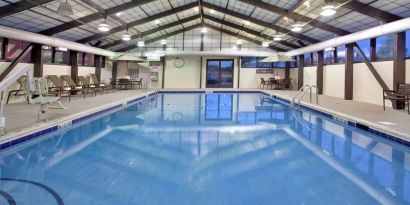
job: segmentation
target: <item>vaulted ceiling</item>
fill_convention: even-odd
[[[337,7],[337,13],[330,17],[324,17],[320,15],[321,8],[329,2],[328,0],[171,0],[68,0],[74,10],[73,15],[62,15],[56,11],[61,1],[49,0],[0,0],[0,25],[6,26],[57,37],[82,43],[86,43],[103,48],[116,51],[128,51],[136,48],[137,40],[141,38],[147,42],[153,42],[205,26],[222,34],[233,36],[258,44],[265,40],[271,40],[275,34],[280,33],[284,38],[280,41],[272,41],[270,48],[274,50],[283,51],[326,40],[334,37],[351,33],[410,16],[410,0],[331,0],[330,2]],[[301,33],[290,32],[291,26],[297,22],[305,24]],[[97,26],[106,20],[112,29],[108,32],[100,32]],[[127,31],[132,37],[131,41],[124,42],[121,38]]]

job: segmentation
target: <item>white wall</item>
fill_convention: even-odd
[[[303,85],[317,85],[317,67],[315,66],[313,67],[304,67],[303,74]]]
[[[50,65],[46,64],[48,65],[43,65],[43,76],[52,75],[58,75],[56,76],[65,75],[71,75],[71,66],[69,65]]]
[[[192,88],[200,88],[200,66],[201,60],[200,62],[200,57],[181,57],[185,60],[185,65],[180,68],[175,67],[174,63],[175,59],[174,57],[167,57],[166,60],[164,75],[164,88],[183,88],[187,89]]]
[[[406,60],[406,83],[410,83],[410,60]]]
[[[341,65],[330,65],[324,66],[323,77],[323,94],[329,96],[344,98],[345,82],[344,84],[345,78],[345,65],[343,64]]]
[[[354,72],[353,73],[353,100],[362,102],[366,102],[374,104],[383,105],[382,94],[383,96],[382,90],[383,90],[374,77],[367,66],[363,63],[355,63],[353,67]],[[374,62],[372,63],[376,69],[379,74],[391,90],[393,87],[393,61],[384,61],[382,62]],[[385,101],[387,106],[391,106],[391,103],[389,101]]]

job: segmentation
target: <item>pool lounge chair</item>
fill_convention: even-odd
[[[17,81],[20,87],[18,89],[9,91],[7,99],[6,104],[8,104],[11,96],[22,96],[27,95],[25,91],[26,84],[27,78],[27,76],[21,76]]]
[[[84,88],[88,88],[92,90],[92,93],[93,91],[96,96],[96,91],[100,91],[102,95],[103,93],[103,89],[101,87],[97,87],[92,84],[91,84],[90,80],[83,76],[78,76],[78,78],[81,84]]]
[[[115,87],[111,85],[107,85],[103,83],[99,83],[101,82],[99,81],[96,74],[90,74],[90,76],[92,80],[93,83],[91,84],[94,85],[96,87],[98,87],[102,89],[104,93],[106,90],[108,95],[108,91],[111,90],[114,92],[115,92]]]
[[[51,80],[52,85],[53,86],[49,87],[48,93],[52,95],[63,97],[65,97],[65,96],[69,98],[69,103],[71,100],[71,88],[69,87],[64,86],[64,84],[58,76],[54,75],[49,75],[46,77],[50,82]]]
[[[389,90],[383,90],[383,109],[385,112],[385,101],[386,99],[394,101],[400,101],[408,104],[407,105],[408,114],[410,114],[410,84],[399,84],[398,87],[397,91]],[[390,95],[388,94],[389,92],[390,94]]]
[[[75,91],[80,92],[83,94],[84,100],[85,98],[87,93],[91,93],[93,95],[95,93],[94,90],[76,84],[72,78],[68,75],[63,75],[62,78],[65,82],[71,89],[71,91]]]

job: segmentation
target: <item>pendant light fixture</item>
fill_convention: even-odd
[[[127,33],[122,35],[122,40],[125,41],[130,41],[131,39],[131,37],[128,32],[128,28],[127,28],[126,32]]]
[[[269,47],[269,42],[265,40],[265,41],[262,42],[261,46],[265,48],[268,47]]]
[[[206,27],[202,27],[201,29],[201,33],[206,33],[207,32],[207,28]]]
[[[145,43],[142,38],[142,33],[138,42],[137,41],[137,46],[140,47],[144,47],[145,45]]]
[[[332,15],[336,14],[337,10],[336,12],[336,7],[330,4],[328,4],[322,7],[320,15],[326,17],[332,16]]]
[[[160,40],[161,45],[166,45],[167,44],[167,40],[165,38]]]
[[[73,15],[73,11],[72,7],[68,2],[68,0],[64,1],[66,2],[60,2],[58,9],[57,7],[57,12],[64,15]]]
[[[242,45],[243,42],[242,39],[238,38],[236,42],[237,45]]]
[[[105,16],[104,23],[99,24],[98,29],[99,30],[103,32],[107,32],[111,29],[109,25],[107,23],[106,18]]]
[[[303,28],[303,25],[299,23],[296,23],[292,25],[291,30],[291,31],[296,32],[301,32]]]

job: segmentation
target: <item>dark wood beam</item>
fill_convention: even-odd
[[[254,43],[258,45],[261,45],[262,42],[252,38],[250,38],[246,36],[239,34],[236,33],[219,27],[205,23],[204,25],[207,27],[217,31],[219,31],[232,36],[236,36],[240,38],[241,39],[246,40],[246,41]],[[272,45],[271,45],[268,47],[273,50],[282,52],[287,51],[283,49]]]
[[[178,30],[155,38],[149,39],[150,42],[154,42],[162,39],[166,37],[169,37],[177,35],[184,32],[189,31],[196,28],[201,27],[201,24],[195,24],[197,25],[190,26],[183,29]],[[137,48],[137,45],[131,45],[129,46],[115,51],[117,52],[124,52]]]
[[[110,83],[115,83],[117,79],[118,63],[118,61],[113,61],[112,64],[112,82]]]
[[[103,13],[101,12],[94,13],[86,16],[66,23],[47,29],[40,32],[40,34],[47,35],[52,35],[71,29],[82,25],[105,17],[111,15],[127,10],[131,9],[138,6],[155,1],[153,0],[132,0],[132,1],[113,7],[106,10]]]
[[[244,20],[257,25],[275,30],[278,32],[282,33],[286,33],[288,36],[311,43],[316,43],[320,42],[319,40],[309,37],[305,35],[292,32],[289,29],[280,27],[275,25],[272,25],[264,21],[260,20],[229,10],[209,3],[204,2],[203,1],[202,6],[208,8],[208,9],[212,9],[216,11],[239,19]]]
[[[303,86],[304,77],[303,79],[304,70],[304,55],[299,55],[298,58],[298,89],[302,88]]]
[[[160,31],[163,30],[177,26],[200,18],[200,15],[196,15],[172,23],[157,27],[153,29],[148,30],[142,33],[142,34],[138,34],[131,36],[131,40],[140,38],[141,35],[144,36],[146,36]],[[106,49],[123,43],[125,42],[122,40],[118,40],[111,43],[106,44],[101,46],[100,48]]]
[[[34,71],[33,73],[34,77],[43,77],[43,66],[42,49],[42,45],[40,44],[34,44],[32,49],[32,53],[31,60],[33,63],[34,67]]]
[[[285,79],[288,80],[290,79],[290,62],[286,62],[285,67]],[[289,88],[290,85],[286,85],[286,88]]]
[[[344,99],[347,100],[352,100],[353,98],[353,63],[354,59],[353,52],[353,44],[347,44],[345,47],[345,59],[346,57],[345,64],[345,86]]]
[[[268,3],[262,1],[250,0],[238,0],[240,1],[260,8],[271,12],[279,15],[286,16],[296,21],[299,21],[307,23],[312,26],[322,30],[336,34],[341,36],[346,35],[351,33],[349,32],[344,30],[325,23],[320,21],[300,14],[295,12],[288,12],[284,9]]]
[[[372,61],[372,62],[376,60],[376,39],[374,38],[372,39],[370,39],[370,61]]]
[[[366,56],[360,47],[357,43],[353,43],[355,51],[359,54],[359,55],[363,61],[369,69],[372,74],[375,78],[376,80],[382,88],[382,89],[387,90],[389,90],[389,88],[377,71],[375,67],[374,67],[370,61]]]
[[[78,53],[79,52],[70,50],[69,56],[69,60],[71,67],[71,77],[77,84],[78,78],[77,80],[78,76]]]
[[[406,78],[405,80],[406,72],[406,67],[405,50],[406,40],[410,40],[410,39],[406,39],[405,31],[400,33],[395,33],[394,35],[394,39],[393,60],[393,88],[396,92],[397,91],[398,85],[406,83]],[[398,109],[403,109],[404,107],[404,102],[402,101],[393,101],[393,108]]]
[[[126,27],[130,28],[147,23],[160,19],[164,17],[195,8],[195,7],[199,5],[196,2],[175,8],[174,9],[165,11],[151,16],[141,19],[129,23],[124,27],[125,26],[120,26],[113,28],[108,32],[104,33],[99,33],[79,40],[76,42],[82,43],[86,43],[91,41],[100,39],[118,32],[124,31]]]
[[[2,48],[1,48],[2,50],[0,58],[3,60],[6,60],[6,58],[8,50],[8,45],[9,39],[7,38],[3,38],[2,41]]]
[[[17,2],[8,4],[8,5],[0,7],[0,18],[4,18],[4,17],[12,15],[38,6],[42,4],[48,3],[54,1],[52,0],[31,0],[29,1],[23,0]]]
[[[360,2],[356,0],[334,0],[332,1],[337,2],[343,4],[343,7],[347,8],[359,13],[378,19],[385,22],[391,22],[399,20],[403,19],[402,18],[402,17],[395,15],[377,8],[368,5]]]
[[[221,19],[207,15],[203,15],[203,18],[206,19],[222,24],[222,25],[237,29],[253,35],[257,37],[264,38],[271,38],[271,37],[264,35],[260,35],[260,32],[244,27],[241,26],[230,22],[225,21]],[[300,46],[295,45],[291,43],[284,41],[279,41],[276,43],[292,48],[297,49],[295,48],[300,48]]]
[[[102,56],[96,55],[94,56],[95,60],[94,58],[95,68],[95,73],[99,82],[101,82],[101,76],[102,60]]]
[[[318,51],[317,53],[318,57],[317,66],[317,80],[318,94],[323,94],[323,79],[324,59],[324,52],[322,51]]]

